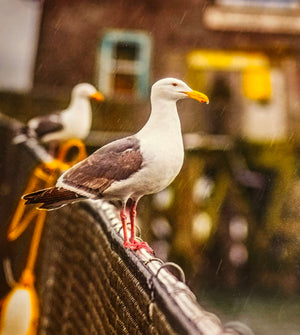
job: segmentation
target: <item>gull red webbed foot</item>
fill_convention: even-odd
[[[137,250],[144,249],[148,252],[154,254],[154,253],[152,249],[147,243],[143,241],[143,242],[138,241],[135,239],[130,241],[124,242],[124,247],[133,250]]]

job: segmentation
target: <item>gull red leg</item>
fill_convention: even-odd
[[[135,229],[135,225],[136,211],[137,201],[133,201],[133,202],[130,208],[130,222],[131,228],[130,245],[131,245],[130,248],[134,250],[142,249],[143,248],[147,250],[149,252],[153,254],[153,251],[146,242],[141,242],[137,240],[136,241]]]
[[[136,209],[137,203],[138,202],[134,201],[130,209],[130,217],[131,233],[130,242],[133,243],[137,243],[136,238],[135,231],[135,227]]]
[[[124,247],[126,248],[130,248],[131,244],[128,239],[127,230],[127,226],[126,221],[127,217],[126,212],[126,206],[122,206],[122,208],[120,214],[122,224],[124,239]]]

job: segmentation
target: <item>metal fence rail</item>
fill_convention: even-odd
[[[100,201],[85,201],[48,213],[40,247],[36,271],[36,286],[40,302],[39,335],[126,334],[201,334],[205,335],[238,334],[253,334],[250,329],[240,323],[224,326],[216,316],[204,310],[198,303],[194,295],[184,283],[184,273],[174,264],[165,263],[143,250],[135,252],[123,248],[120,223],[114,205]],[[11,257],[12,267],[15,273],[21,273],[22,257],[13,257],[14,253],[2,252],[1,257]],[[7,243],[8,249],[25,251],[16,241],[12,246]],[[14,160],[23,156],[13,155]],[[32,154],[29,161],[36,155]],[[5,159],[5,165],[10,162]],[[30,150],[35,150],[32,146]]]

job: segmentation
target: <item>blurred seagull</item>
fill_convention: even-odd
[[[124,236],[124,247],[135,250],[142,248],[152,251],[147,243],[136,241],[135,228],[136,207],[139,200],[143,195],[159,192],[170,184],[178,174],[183,164],[184,152],[180,122],[177,112],[176,102],[181,99],[190,98],[203,102],[209,103],[208,97],[204,94],[193,90],[182,81],[174,78],[166,78],[158,81],[152,86],[151,95],[151,115],[144,127],[136,134],[112,142],[97,150],[91,155],[62,174],[54,187],[28,194],[23,196],[27,204],[34,204],[41,203],[40,209],[55,209],[70,203],[88,198],[93,199],[105,199],[113,201],[120,201],[122,205],[120,213]],[[128,239],[126,224],[127,219],[126,204],[129,210],[131,234]]]
[[[92,121],[92,113],[89,98],[99,101],[103,101],[103,95],[97,91],[95,87],[87,83],[80,83],[73,88],[71,95],[71,100],[69,106],[65,109],[59,112],[41,116],[34,117],[28,122],[26,126],[21,129],[21,134],[16,135],[12,141],[16,144],[26,141],[29,138],[33,138],[37,139],[43,143],[48,143],[53,141],[60,142],[72,138],[81,139],[85,139],[89,133]]]

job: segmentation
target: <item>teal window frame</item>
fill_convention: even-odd
[[[100,45],[98,65],[98,79],[97,79],[99,90],[105,95],[111,97],[116,97],[117,93],[114,89],[114,80],[116,74],[127,74],[136,76],[136,86],[132,92],[132,95],[139,98],[145,98],[149,96],[150,86],[150,73],[151,51],[151,40],[148,34],[144,32],[136,31],[116,30],[112,30],[106,32],[102,39]],[[115,58],[117,45],[119,44],[136,46],[137,50],[135,59],[123,60],[118,60],[118,63]]]

